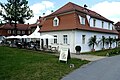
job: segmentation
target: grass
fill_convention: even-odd
[[[112,49],[103,50],[92,52],[86,52],[81,54],[89,54],[99,56],[107,56],[109,53],[109,56],[113,56],[118,55],[120,54],[120,47]],[[119,53],[116,54],[117,50]]]
[[[26,50],[14,48],[12,48],[0,46],[0,80],[58,80],[60,79],[67,74],[83,65],[84,64],[88,63],[88,61],[83,61],[76,59],[70,59],[67,64],[62,62],[59,62],[58,57],[53,55],[49,55],[53,53],[36,52],[38,51],[36,51]],[[74,68],[70,68],[70,64],[74,64],[75,66]]]

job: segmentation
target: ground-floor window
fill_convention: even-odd
[[[67,35],[63,35],[63,42],[64,44],[68,44],[68,36]]]
[[[85,35],[82,35],[82,44],[85,44]]]
[[[54,44],[57,44],[57,35],[54,35]]]

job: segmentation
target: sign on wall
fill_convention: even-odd
[[[63,61],[67,61],[68,53],[68,48],[63,47],[62,49],[61,47],[60,53],[59,60]]]

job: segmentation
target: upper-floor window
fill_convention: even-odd
[[[57,44],[57,35],[54,35],[54,44]]]
[[[104,22],[102,20],[102,28],[104,28]]]
[[[25,31],[22,31],[22,34],[25,34]]]
[[[85,44],[85,35],[82,35],[82,44]]]
[[[29,29],[28,34],[31,34],[31,31]]]
[[[112,30],[115,30],[115,26],[113,24],[112,26]]]
[[[56,16],[53,21],[53,26],[58,26],[59,24],[59,20]]]
[[[15,30],[12,30],[12,34],[15,34]]]
[[[108,22],[108,29],[110,29],[110,22]]]
[[[64,44],[68,44],[68,36],[67,35],[63,35],[63,42]]]
[[[11,34],[11,30],[8,30],[8,34]]]
[[[97,26],[96,25],[96,19],[93,19],[93,27]]]
[[[80,22],[81,24],[85,25],[85,18],[81,16],[79,16]]]
[[[21,30],[20,32],[18,29],[17,34],[21,34]]]

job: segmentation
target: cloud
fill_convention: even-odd
[[[111,2],[106,1],[98,3],[97,4],[92,6],[91,9],[92,10],[98,13],[111,20],[115,22],[116,22],[120,21],[120,11],[118,10],[120,7],[120,2]]]
[[[51,9],[52,11],[54,7],[54,3],[49,1],[42,1],[41,3],[37,3],[30,6],[30,9],[33,10],[34,17],[29,20],[26,21],[26,23],[31,23],[29,24],[34,23],[35,23],[39,17],[39,16],[43,16],[43,13],[45,13],[45,15],[49,15],[51,13]]]

